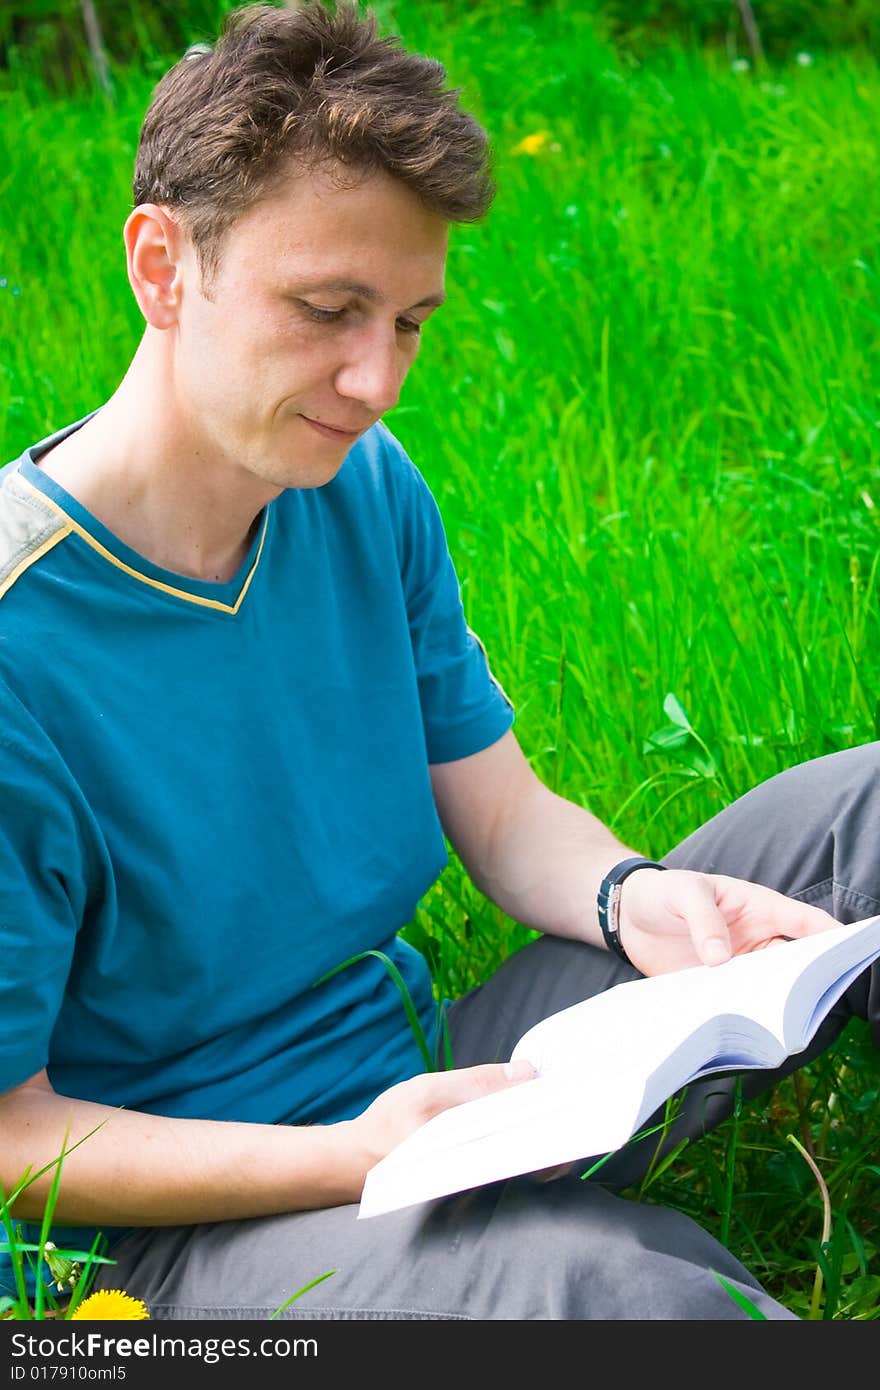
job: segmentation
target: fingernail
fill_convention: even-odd
[[[703,958],[706,964],[711,965],[717,965],[725,962],[730,958],[730,954],[723,942],[716,938],[705,941],[704,945]]]
[[[533,1078],[536,1074],[534,1067],[528,1061],[518,1060],[519,1061],[505,1063],[504,1072],[507,1079],[512,1082],[516,1082],[525,1081]]]

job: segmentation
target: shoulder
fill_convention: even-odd
[[[27,570],[69,532],[69,521],[22,473],[21,466],[27,455],[21,459],[7,465],[0,472],[0,601]]]

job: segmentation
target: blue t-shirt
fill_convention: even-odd
[[[431,790],[428,764],[462,758],[493,744],[512,724],[513,710],[466,623],[439,512],[421,475],[384,425],[374,426],[351,450],[336,478],[318,489],[288,489],[265,509],[240,572],[227,583],[201,582],[161,569],[122,543],[35,464],[41,454],[83,421],[35,445],[0,474],[0,1025],[0,1093],[44,1068],[60,1094],[163,1115],[294,1124],[332,1122],[357,1115],[385,1088],[425,1069],[397,986],[384,961],[372,954],[323,979],[349,957],[378,950],[400,971],[432,1048],[437,1013],[424,958],[397,935],[448,860]]]

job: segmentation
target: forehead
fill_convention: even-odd
[[[234,223],[227,236],[224,257],[276,279],[294,278],[356,284],[372,283],[376,277],[410,304],[432,297],[442,298],[449,223],[426,207],[410,188],[382,172],[353,177],[350,172],[333,167],[289,173]]]

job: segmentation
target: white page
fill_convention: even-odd
[[[825,1008],[814,1019],[809,1034],[851,981],[880,951],[880,916],[844,925],[738,957],[715,969],[722,971],[725,1000],[730,1011],[754,1016],[783,1043],[785,1053],[801,1050],[808,1038],[798,1039],[792,1047],[785,1046],[787,1016],[802,1014],[814,1015],[813,1002],[823,999]]]
[[[583,1158],[587,1154],[614,1150],[628,1140],[642,1095],[643,1081],[638,1077],[593,1078],[575,1083],[539,1077],[446,1110],[423,1125],[367,1173],[358,1215],[361,1219],[475,1186]]]
[[[664,1053],[675,1049],[715,1009],[707,1006],[708,966],[622,983],[588,1000],[576,1004],[545,1019],[526,1032],[513,1050],[512,1060],[528,1059],[541,1075],[580,1078],[587,1074],[616,1075],[634,1069],[643,1074],[649,1058],[657,1056],[658,1043]]]
[[[847,981],[880,953],[880,917],[737,957],[717,968],[704,966],[624,983],[545,1019],[523,1034],[511,1057],[531,1060],[539,1072],[538,1078],[444,1111],[409,1136],[367,1174],[358,1216],[365,1217],[481,1184],[610,1152],[627,1142],[642,1121],[688,1080],[704,1072],[777,1064],[786,1055],[781,1040],[784,999],[798,976],[823,956],[836,968],[849,958],[858,962],[847,973]],[[759,1035],[758,1061],[748,1062],[749,1021],[730,1014],[736,1006],[756,1015],[781,1039],[775,1046]],[[722,1064],[705,1066],[720,1055]]]
[[[529,1059],[542,1074],[581,1074],[584,1069],[596,1067],[607,1071],[645,1069],[646,1060],[674,1051],[688,1034],[712,1016],[741,1014],[744,1020],[739,1037],[750,1036],[749,1017],[784,1042],[783,1020],[788,999],[799,977],[805,975],[817,995],[826,993],[815,980],[825,958],[832,977],[851,959],[856,962],[832,997],[836,998],[867,961],[880,952],[880,916],[735,957],[720,966],[702,966],[626,982],[545,1019],[526,1032],[515,1047],[511,1057]]]
[[[597,1007],[586,1014],[581,1004],[554,1016],[553,1029],[532,1029],[512,1054],[529,1058],[539,1071],[536,1078],[445,1110],[418,1129],[367,1174],[358,1217],[366,1217],[485,1183],[613,1151],[630,1139],[641,1115],[649,1114],[665,1097],[652,1101],[645,1097],[645,1058],[673,1051],[677,1079],[683,1082],[704,1054],[692,1036],[692,1025],[703,1020],[703,1010],[678,1009],[671,1031],[663,1008],[633,1012],[631,1005],[620,1011],[605,1003],[615,989],[588,1001]],[[629,1054],[621,1054],[619,1013],[625,1013],[627,1039],[637,1044]],[[545,1047],[528,1046],[528,1037],[541,1034]],[[672,992],[667,988],[653,992],[661,1003]],[[693,991],[681,990],[682,998],[693,1000]]]

